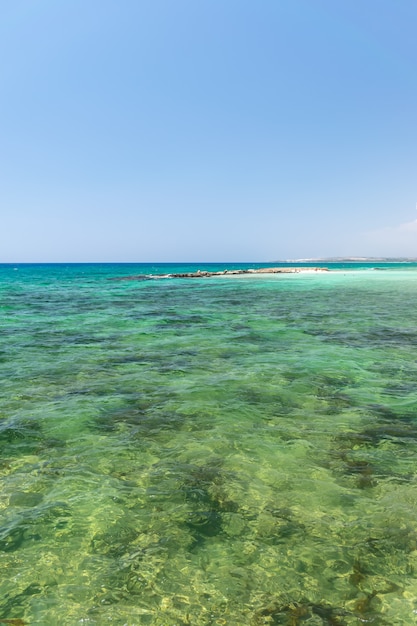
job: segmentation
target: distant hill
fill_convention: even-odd
[[[301,263],[332,262],[336,263],[347,262],[355,262],[362,263],[367,262],[371,263],[376,262],[399,263],[410,262],[417,262],[417,257],[323,257],[321,258],[311,258],[289,259],[284,261],[287,263]]]

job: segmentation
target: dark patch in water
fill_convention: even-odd
[[[395,412],[389,407],[382,404],[374,403],[366,406],[365,409],[380,419],[392,421],[393,420],[397,420],[403,418],[399,414]]]
[[[342,617],[350,614],[344,609],[325,604],[305,602],[296,602],[288,604],[281,604],[272,600],[269,605],[257,611],[255,618],[255,624],[266,623],[260,619],[268,619],[268,623],[277,626],[298,626],[303,622],[312,620],[316,623],[315,618],[318,617],[321,621],[322,626],[345,626],[346,623]]]
[[[155,371],[159,374],[167,373],[171,375],[177,373],[184,374],[194,367],[193,354],[185,353],[177,353],[174,355],[170,355],[158,353],[149,353],[140,354],[128,354],[115,356],[107,361],[107,366],[122,365],[141,365],[146,366],[147,370],[151,370]]]
[[[372,570],[364,565],[363,562],[358,559],[355,559],[352,566],[352,572],[349,578],[349,582],[356,588],[360,589],[362,585],[372,573]]]
[[[377,607],[382,602],[378,596],[401,591],[400,587],[394,583],[390,582],[387,582],[387,588],[376,590],[366,593],[362,593],[359,599],[355,602],[354,609],[354,614],[357,615],[362,623],[366,622],[384,625],[389,623],[385,621]]]
[[[398,347],[403,345],[409,347],[417,343],[417,332],[412,329],[403,329],[395,327],[376,327],[365,333],[365,339],[371,343],[384,346],[391,345]]]
[[[327,402],[327,406],[323,412],[329,415],[338,415],[346,409],[352,408],[355,404],[350,397],[346,394],[342,392],[333,392],[329,390],[324,391],[319,389],[318,396],[319,398],[324,400]]]
[[[417,531],[413,528],[415,527],[405,526],[404,527],[386,528],[386,534],[381,537],[369,537],[364,544],[368,552],[377,557],[386,557],[387,555],[398,554],[401,558],[401,554],[407,554],[413,552],[417,549]]]
[[[0,528],[0,551],[9,552],[15,551],[22,545],[25,540],[26,536],[25,532],[26,528],[21,525],[17,525],[10,528]]]
[[[386,442],[399,446],[408,446],[417,444],[417,422],[413,415],[396,413],[388,406],[377,404],[366,406],[366,412],[373,421],[368,426],[355,432],[345,432],[335,438],[335,445],[330,455],[331,459],[327,466],[333,470],[349,477],[356,477],[356,486],[361,489],[375,486],[379,480],[384,478],[403,482],[413,480],[413,474],[397,474],[392,466],[388,469],[384,463],[384,457],[376,452],[380,446]]]
[[[35,582],[26,587],[23,591],[13,596],[10,594],[6,594],[0,604],[0,610],[3,614],[8,615],[19,613],[24,613],[28,607],[30,599],[33,596],[41,594],[43,590],[41,586]],[[28,623],[20,619],[12,619],[2,618],[0,622],[11,624],[15,624],[15,626]]]
[[[286,371],[282,373],[282,377],[290,382],[293,382],[299,380],[303,380],[305,377],[305,371],[291,370],[290,371]]]
[[[233,350],[227,349],[226,350],[222,350],[218,352],[217,351],[216,357],[220,359],[228,360],[233,358],[237,355],[236,354]]]
[[[140,281],[151,280],[151,277],[148,275],[131,275],[133,276],[128,276],[108,277],[107,280],[110,281]]]
[[[239,505],[228,497],[227,488],[227,482],[234,478],[234,474],[225,471],[221,466],[221,459],[213,458],[203,465],[169,462],[161,462],[155,465],[151,478],[152,483],[147,493],[156,499],[177,496],[183,499],[188,504],[189,509],[183,522],[192,535],[194,540],[193,548],[200,546],[206,538],[218,535],[223,532],[223,513],[238,512]]]
[[[417,425],[400,423],[398,424],[388,424],[374,427],[374,428],[369,427],[361,432],[360,436],[364,444],[375,446],[384,441],[389,441],[398,445],[408,445],[410,442],[417,443]]]
[[[137,364],[143,364],[149,363],[149,356],[145,355],[133,354],[123,354],[119,356],[114,356],[108,359],[107,363],[113,365]]]
[[[185,420],[184,416],[178,413],[172,411],[170,412],[162,410],[150,413],[146,413],[137,420],[131,416],[125,421],[130,425],[135,425],[132,434],[136,437],[151,437],[167,431],[179,430],[182,426]]]
[[[354,478],[356,487],[360,489],[366,489],[376,486],[379,478],[383,477],[383,473],[367,458],[365,451],[358,450],[358,433],[345,433],[336,438],[337,446],[330,453],[330,460],[323,465],[329,468],[337,474],[341,475],[347,478]]]
[[[341,374],[335,375],[323,374],[313,379],[314,383],[318,384],[320,389],[334,389],[338,390],[344,387],[353,385],[353,381],[351,377]]]
[[[223,532],[223,513],[230,512],[237,512],[239,508],[237,503],[229,499],[225,490],[225,483],[229,475],[219,467],[218,462],[214,461],[203,466],[190,466],[187,474],[183,477],[182,490],[188,502],[197,509],[189,512],[186,525],[193,535],[195,542],[194,547],[198,547],[206,538],[218,535]]]
[[[351,447],[358,447],[377,446],[382,442],[388,440],[395,444],[406,445],[412,442],[417,442],[417,420],[415,414],[404,414],[395,412],[390,408],[384,405],[375,404],[366,406],[367,413],[376,418],[377,422],[355,433],[346,433],[340,436],[339,440],[346,447],[347,443]]]
[[[340,331],[321,329],[307,329],[302,332],[310,336],[316,337],[322,341],[325,342],[337,343],[346,346],[353,346],[358,347],[368,345],[364,340],[362,335],[359,333],[351,333],[345,330]]]
[[[95,418],[95,424],[98,429],[107,432],[114,432],[121,424],[126,423],[132,426],[139,424],[145,419],[146,411],[149,407],[149,403],[145,401],[143,402],[135,401],[119,408],[105,411],[103,411]]]
[[[33,420],[24,420],[15,418],[15,419],[4,423],[0,423],[0,444],[19,443],[26,441],[29,444],[39,440],[41,430],[39,424]]]
[[[404,394],[408,394],[415,393],[417,389],[417,382],[410,382],[392,381],[385,386],[385,393],[395,396],[404,396]]]
[[[42,431],[39,423],[34,420],[22,419],[16,418],[9,421],[3,420],[0,424],[0,445],[3,454],[18,454],[33,453],[48,444],[42,440]]]
[[[18,549],[25,543],[42,539],[38,531],[41,529],[46,533],[51,533],[51,530],[58,530],[66,526],[70,513],[68,505],[64,503],[54,503],[25,509],[11,522],[6,524],[0,528],[0,551],[8,552],[12,552]]]
[[[239,507],[236,503],[228,499],[227,495],[224,490],[224,484],[227,478],[227,473],[223,471],[215,463],[201,466],[195,465],[188,466],[189,470],[183,479],[181,488],[188,502],[195,503],[199,506],[209,506],[211,510],[216,510],[222,512],[236,512]]]
[[[212,510],[206,510],[204,511],[193,511],[188,514],[188,518],[185,525],[196,535],[197,542],[200,536],[207,537],[216,536],[222,532],[222,516],[219,512]]]
[[[139,534],[137,529],[134,526],[122,521],[118,521],[107,530],[103,532],[95,534],[91,541],[91,550],[92,552],[116,558],[123,556],[128,550],[131,543],[135,541]]]
[[[267,391],[257,388],[246,386],[239,389],[239,396],[243,402],[254,406],[257,410],[262,406],[263,418],[268,419],[278,415],[282,416],[290,414],[297,405],[298,400],[294,397],[290,405],[288,399],[289,398],[283,399],[280,393],[268,390]]]
[[[377,483],[375,475],[375,469],[372,464],[367,461],[353,458],[351,459],[345,458],[344,471],[345,475],[350,475],[356,477],[356,483],[358,488],[363,489],[374,487]]]
[[[207,327],[207,319],[200,315],[192,314],[185,314],[177,313],[175,314],[165,314],[163,318],[159,318],[158,323],[154,326],[154,330],[160,331],[181,330],[189,328],[195,329],[195,327]]]
[[[294,517],[292,510],[288,508],[282,508],[276,507],[275,503],[270,503],[266,505],[264,510],[271,515],[276,518],[288,521],[292,521]]]

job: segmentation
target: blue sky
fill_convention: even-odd
[[[417,255],[417,36],[417,2],[411,0],[191,0],[0,0],[0,215],[0,262],[181,261],[256,261],[340,255]]]

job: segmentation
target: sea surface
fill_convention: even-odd
[[[0,623],[37,626],[111,625],[116,626],[262,626],[357,626],[365,624],[407,626],[417,623],[417,264],[328,264],[330,272],[281,275],[224,276],[196,279],[145,279],[147,274],[256,267],[260,264],[190,265],[0,265]]]

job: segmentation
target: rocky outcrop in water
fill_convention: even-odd
[[[273,268],[245,269],[225,270],[217,272],[204,271],[198,270],[197,272],[177,273],[165,275],[166,278],[196,278],[229,275],[267,274],[296,273],[309,271],[314,272],[328,271],[328,268],[299,268],[295,267],[289,268],[278,267]],[[157,279],[157,276],[153,277]]]
[[[316,267],[267,267],[269,268],[247,269],[240,269],[217,271],[205,271],[197,270],[196,272],[174,273],[159,275],[156,274],[121,277],[114,278],[113,280],[143,280],[156,279],[179,278],[200,278],[220,276],[248,275],[257,274],[284,274],[295,273],[318,272],[329,272],[328,268]]]

